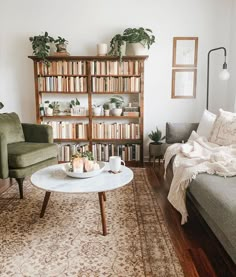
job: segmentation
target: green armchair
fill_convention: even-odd
[[[25,177],[29,176],[41,168],[57,163],[57,146],[53,143],[52,128],[47,125],[29,124],[21,123],[17,114],[15,113],[4,113],[0,115],[0,179],[15,178],[19,186],[20,198],[23,199],[23,182]]]

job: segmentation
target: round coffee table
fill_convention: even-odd
[[[31,177],[31,181],[34,186],[38,188],[46,191],[40,215],[41,219],[43,217],[50,197],[51,192],[70,193],[83,193],[96,192],[98,193],[101,215],[103,233],[104,237],[107,233],[106,219],[105,212],[105,205],[106,197],[105,192],[110,190],[114,190],[127,184],[133,179],[133,174],[132,170],[122,165],[120,172],[116,174],[110,172],[109,163],[106,163],[104,171],[95,177],[83,179],[73,178],[67,176],[63,169],[66,164],[60,164],[47,167],[40,170],[34,173]]]

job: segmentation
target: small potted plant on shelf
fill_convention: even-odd
[[[71,100],[70,105],[71,115],[79,115],[80,113],[80,102],[77,97],[75,100]]]
[[[33,54],[37,57],[41,59],[48,67],[50,63],[47,59],[48,55],[49,57],[50,47],[50,43],[54,42],[54,41],[53,37],[49,36],[47,31],[42,35],[34,36],[29,38],[32,44]]]
[[[47,116],[53,116],[53,106],[54,105],[50,104],[45,108],[45,112]]]
[[[102,109],[101,105],[93,104],[93,115],[96,116],[101,116]]]
[[[122,61],[122,57],[125,55],[126,51],[126,43],[125,38],[124,36],[120,34],[116,34],[111,40],[110,43],[110,47],[111,49],[108,54],[110,55],[119,56],[120,60],[121,61]]]
[[[110,102],[112,110],[112,115],[115,116],[121,116],[122,112],[123,111],[122,106],[124,102],[124,100],[122,96],[118,95],[115,95],[110,98]]]
[[[148,136],[152,141],[149,145],[149,162],[151,159],[151,157],[154,157],[154,164],[155,162],[156,157],[159,158],[159,162],[160,162],[160,158],[162,158],[163,152],[162,154],[162,149],[161,144],[162,146],[162,140],[166,139],[165,138],[165,136],[162,137],[162,133],[156,126],[156,130],[154,131],[150,131],[152,132],[148,134]]]
[[[141,27],[139,28],[128,28],[124,30],[123,36],[128,44],[127,45],[127,54],[130,55],[147,55],[148,50],[153,43],[155,43],[155,37],[153,34],[151,29]]]
[[[103,104],[104,114],[104,116],[109,116],[110,112],[109,102],[108,104],[107,102]]]
[[[58,37],[58,38],[54,40],[55,45],[57,50],[57,53],[64,54],[68,55],[69,53],[68,54],[67,49],[68,41],[66,39],[59,36]]]

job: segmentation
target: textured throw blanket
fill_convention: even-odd
[[[177,143],[170,146],[167,150],[164,157],[165,163],[165,171],[172,157],[176,155],[173,165],[173,177],[168,196],[168,199],[173,206],[181,213],[182,217],[181,224],[186,223],[188,214],[186,207],[186,190],[192,179],[195,179],[198,173],[216,174],[224,177],[236,175],[236,144],[229,146],[220,146],[216,144],[208,142],[205,137],[200,137],[194,130],[187,143],[183,144]]]

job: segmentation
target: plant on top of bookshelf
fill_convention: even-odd
[[[152,30],[147,28],[139,27],[141,28],[128,28],[124,30],[123,36],[124,36],[126,41],[130,43],[140,43],[144,46],[147,46],[148,48],[149,49],[151,45],[155,42],[155,37],[152,33]]]
[[[50,50],[50,43],[54,42],[54,41],[53,37],[49,36],[47,31],[43,35],[41,35],[30,37],[29,38],[32,44],[33,53],[36,57],[40,58],[48,67],[50,65],[49,61],[46,58],[48,57]]]
[[[108,54],[111,55],[119,56],[120,60],[121,61],[122,61],[122,57],[125,55],[126,47],[126,43],[125,38],[124,36],[120,34],[117,34],[111,39],[110,44],[111,49]]]
[[[58,37],[57,39],[54,39],[54,42],[57,49],[57,52],[66,52],[66,49],[68,42],[66,39],[59,36]]]
[[[0,108],[1,110],[4,106],[2,102],[0,102]]]
[[[156,130],[154,131],[150,131],[152,132],[148,134],[148,136],[153,142],[153,144],[162,144],[162,142],[161,141],[165,139],[165,136],[162,137],[162,133],[156,126]]]

